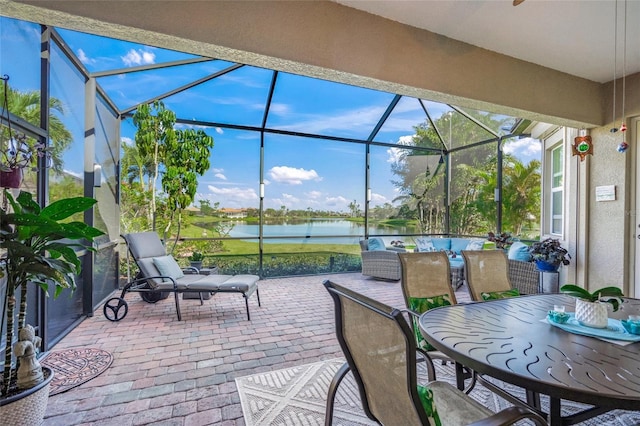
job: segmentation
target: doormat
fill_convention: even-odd
[[[54,377],[50,386],[50,396],[65,392],[90,380],[98,376],[110,366],[113,360],[113,356],[108,352],[100,349],[90,348],[72,348],[59,351],[53,351],[40,360],[41,364],[54,370]]]
[[[343,358],[330,360],[236,378],[244,418],[246,426],[273,426],[277,425],[320,426],[324,425],[326,397],[329,386],[336,372],[344,362]],[[335,400],[333,424],[341,426],[378,425],[366,417],[362,409],[358,390],[352,375],[348,373],[340,385]],[[616,410],[577,424],[583,426],[638,426],[640,422],[640,412]],[[496,395],[480,384],[476,384],[470,396],[483,405],[496,412],[510,406],[508,402]],[[443,380],[455,385],[455,372],[452,364],[443,365],[437,361],[435,364],[437,380]],[[576,402],[562,400],[562,411],[565,416],[589,407]],[[524,400],[524,390],[506,383],[498,382],[504,389]],[[419,383],[426,375],[425,365],[421,362],[418,366]],[[543,409],[549,410],[548,396],[540,396]]]

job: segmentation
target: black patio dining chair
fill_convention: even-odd
[[[339,385],[350,370],[358,386],[364,412],[371,419],[383,425],[435,425],[438,417],[440,423],[447,426],[468,425],[509,425],[526,418],[534,421],[536,425],[547,425],[546,421],[539,415],[523,407],[515,406],[494,413],[448,383],[435,380],[435,369],[427,353],[416,347],[415,339],[402,311],[388,306],[327,280],[324,284],[334,301],[337,338],[347,361],[337,372],[330,385],[327,398],[325,425],[332,425],[334,399]],[[418,352],[428,363],[428,381],[422,385],[418,383],[416,363]]]

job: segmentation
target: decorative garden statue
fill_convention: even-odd
[[[19,365],[17,372],[17,385],[19,389],[28,389],[38,384],[44,380],[44,377],[41,365],[36,357],[37,351],[41,343],[41,338],[35,335],[35,331],[33,326],[27,324],[25,327],[20,329],[19,334],[19,341],[14,344],[13,351],[18,360]]]

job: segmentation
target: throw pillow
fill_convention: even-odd
[[[492,292],[481,293],[482,299],[486,301],[490,300],[494,300],[503,299],[507,298],[520,296],[518,289],[511,289],[511,290]]]
[[[451,239],[449,238],[432,238],[432,243],[437,251],[443,251],[441,250],[449,251],[451,248]]]
[[[508,258],[514,260],[522,261],[525,262],[529,262],[531,259],[531,255],[529,252],[529,247],[525,244],[521,242],[514,242],[511,246],[508,253]]]
[[[432,390],[424,386],[418,385],[418,395],[423,408],[428,418],[431,425],[440,426],[441,424],[436,408]]]
[[[156,267],[162,276],[167,276],[172,278],[177,279],[184,277],[184,273],[173,257],[169,255],[153,258],[153,262]]]
[[[466,247],[465,250],[482,250],[484,245],[485,240],[479,239],[474,239],[470,241]]]
[[[439,295],[430,297],[422,298],[408,297],[408,308],[412,311],[418,314],[421,314],[430,309],[439,307],[452,305],[451,299],[449,294]],[[413,325],[413,329],[417,344],[418,347],[428,351],[432,351],[436,349],[426,341],[420,332],[419,319],[412,316]]]
[[[426,238],[420,237],[415,239],[416,247],[418,252],[431,252],[435,251],[435,248],[432,242],[432,238]]]
[[[367,246],[369,251],[385,251],[386,249],[385,245],[382,239],[380,238],[369,238],[368,240],[368,244]]]
[[[463,238],[451,238],[451,241],[450,250],[455,253],[459,255],[460,255],[462,250],[466,250],[469,243],[469,239]]]

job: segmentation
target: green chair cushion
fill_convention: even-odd
[[[410,297],[408,300],[409,304],[408,308],[412,311],[418,314],[421,314],[427,310],[439,307],[452,305],[451,299],[449,294],[444,294],[431,297],[423,298],[416,298]],[[420,332],[418,321],[418,318],[412,317],[414,333],[418,347],[427,351],[432,351],[436,349],[426,341]]]
[[[520,296],[518,289],[512,289],[505,291],[492,292],[480,293],[484,301],[493,300],[503,299],[507,298]]]
[[[433,394],[432,390],[424,386],[418,385],[418,394],[423,408],[429,419],[431,426],[441,426],[441,422],[437,412]]]

